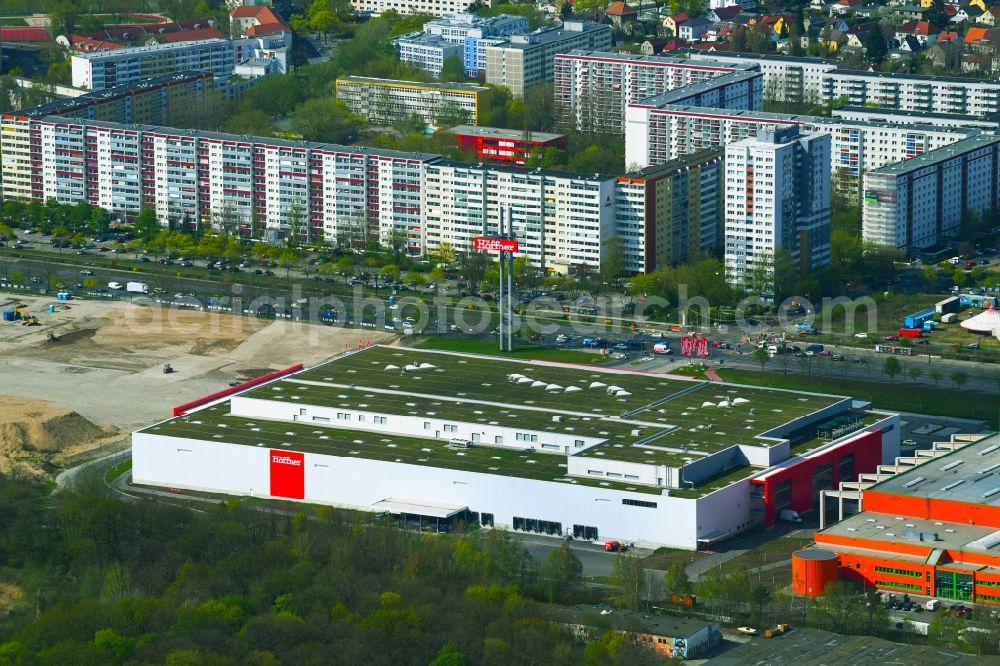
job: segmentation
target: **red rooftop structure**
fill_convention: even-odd
[[[464,125],[451,128],[450,132],[456,135],[459,146],[464,150],[474,152],[479,159],[509,162],[524,166],[533,149],[550,147],[565,148],[567,138],[562,134],[535,132],[527,133],[515,130]]]

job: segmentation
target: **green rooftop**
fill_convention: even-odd
[[[277,449],[284,449],[342,457],[356,456],[361,458],[509,476],[656,494],[662,494],[660,488],[577,477],[566,477],[566,456],[537,452],[528,452],[480,446],[464,449],[449,448],[446,441],[345,429],[309,424],[259,419],[230,415],[228,403],[223,403],[143,429],[143,433]]]
[[[241,393],[241,397],[331,408],[357,409],[399,416],[429,416],[458,422],[521,428],[542,433],[572,434],[604,441],[573,455],[678,467],[736,445],[768,446],[771,442],[758,438],[797,419],[845,400],[841,397],[699,381],[645,373],[605,371],[591,367],[381,346],[335,358],[325,364]],[[568,483],[566,454],[517,450],[479,443],[470,449],[451,449],[443,439],[336,428],[334,424],[299,423],[233,416],[228,402],[147,429],[143,432],[346,456],[353,456]],[[680,492],[695,496],[715,489],[720,481],[730,483],[756,471],[745,466]],[[571,477],[574,483],[660,494],[661,488],[597,478]]]

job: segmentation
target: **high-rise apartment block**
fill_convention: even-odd
[[[554,100],[560,124],[586,131],[604,131],[618,133],[624,132],[626,106],[672,91],[740,71],[760,71],[755,64],[732,64],[707,61],[695,62],[685,58],[661,56],[645,56],[593,51],[576,50],[557,54],[554,61]]]
[[[234,224],[245,234],[252,233],[251,224],[256,219],[273,237],[283,237],[294,231],[307,238],[325,238],[363,247],[369,240],[386,242],[395,235],[405,237],[410,253],[422,253],[421,186],[425,165],[438,158],[432,155],[196,131],[55,117],[33,118],[18,114],[5,114],[0,121],[0,157],[4,196],[25,200],[85,203],[124,213],[135,213],[142,207],[153,208],[163,224],[192,225],[200,221],[219,226]]]
[[[618,177],[615,188],[615,236],[621,240],[625,254],[627,271],[646,272],[711,254],[720,246],[723,216],[723,150],[714,148]]]
[[[957,234],[961,229],[963,216],[973,213],[982,216],[997,212],[1000,201],[1000,137],[983,135],[969,138],[907,160],[869,171],[864,176],[863,211],[863,236],[865,240],[884,246],[898,248],[908,253],[937,244]]]
[[[868,122],[886,123],[900,125],[929,125],[945,128],[974,128],[988,134],[1000,134],[1000,113],[977,116],[950,114],[929,113],[921,111],[908,111],[867,106],[852,106],[848,105],[832,109],[831,115],[835,118]]]
[[[438,76],[443,62],[446,58],[456,55],[462,58],[466,73],[474,77],[485,69],[485,47],[504,43],[510,35],[528,33],[529,25],[526,17],[506,14],[490,17],[480,17],[473,14],[463,13],[444,16],[426,23],[422,33],[414,33],[400,37],[395,40],[402,61],[413,62]]]
[[[1000,82],[993,80],[847,70],[838,69],[836,64],[822,59],[712,52],[704,53],[693,51],[689,55],[693,62],[708,60],[733,64],[758,64],[764,75],[764,96],[769,100],[813,104],[844,100],[855,106],[874,106],[897,110],[939,114],[989,116],[1000,112]]]
[[[76,97],[60,99],[19,112],[32,117],[59,116],[123,123],[162,124],[170,122],[171,117],[181,116],[203,104],[209,103],[215,93],[225,98],[226,90],[217,90],[213,75],[208,72],[180,72],[91,92]]]
[[[211,72],[216,78],[226,78],[232,74],[237,61],[237,42],[225,39],[210,39],[198,41],[169,43],[89,53],[74,53],[71,58],[73,87],[95,90],[101,90],[118,85],[136,83],[149,78],[190,70]]]
[[[779,248],[788,248],[802,273],[829,262],[830,242],[830,136],[818,134],[800,134],[798,127],[788,127],[760,133],[756,136],[725,146],[725,215],[724,254],[727,273],[735,283],[745,283],[752,275],[767,277]]]
[[[394,40],[400,61],[411,63],[424,70],[436,78],[440,77],[445,61],[453,57],[463,58],[464,49],[462,44],[446,40],[438,35],[432,35],[418,32],[404,35]]]
[[[426,251],[432,251],[443,243],[450,243],[460,252],[471,251],[473,237],[500,232],[500,214],[509,214],[519,243],[519,253],[527,257],[532,264],[565,273],[574,265],[585,264],[600,270],[607,239],[613,236],[615,227],[614,214],[615,178],[599,174],[584,174],[541,169],[530,169],[501,165],[478,165],[447,161],[427,165],[423,193],[426,242]]]
[[[507,87],[515,97],[522,98],[527,89],[536,84],[553,80],[555,55],[575,50],[607,50],[613,46],[612,30],[608,25],[586,22],[567,21],[558,27],[540,29],[528,34],[512,35],[506,43],[485,47],[486,83]]]
[[[360,14],[379,15],[386,11],[393,11],[402,15],[430,15],[437,16],[461,13],[470,7],[468,0],[352,0],[351,5]]]
[[[856,197],[859,191],[861,175],[866,171],[911,158],[978,134],[979,128],[940,127],[917,124],[900,125],[795,114],[783,114],[725,108],[711,108],[674,104],[629,104],[626,125],[626,163],[642,168],[665,163],[671,160],[709,148],[724,146],[756,135],[771,128],[795,126],[806,132],[828,134],[832,142],[830,168],[848,195]],[[685,88],[670,94],[683,93]]]
[[[420,117],[428,126],[435,127],[442,125],[477,124],[481,112],[485,110],[489,102],[489,88],[468,83],[425,83],[354,76],[345,76],[336,81],[337,96],[351,111],[367,118],[371,123],[387,125],[407,119],[414,115]]]

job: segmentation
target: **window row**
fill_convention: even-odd
[[[890,567],[876,566],[875,569],[876,573],[881,573],[918,578],[922,578],[923,576],[922,572],[892,568]]]

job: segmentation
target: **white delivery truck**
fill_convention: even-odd
[[[126,291],[130,293],[136,293],[149,294],[149,284],[142,282],[127,282]]]

